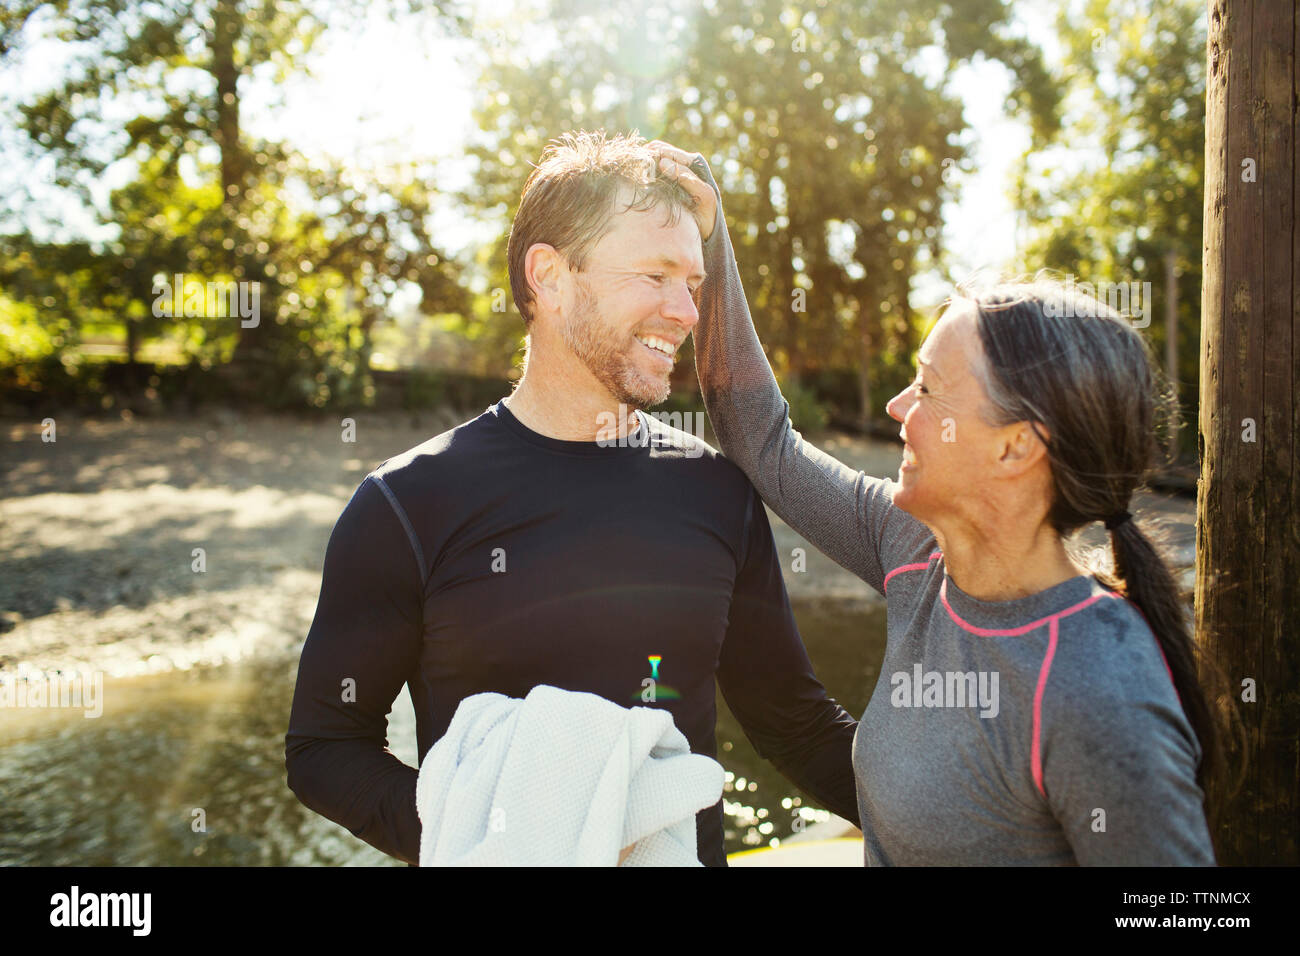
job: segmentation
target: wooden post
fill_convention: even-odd
[[[1300,243],[1295,220],[1298,179],[1296,105],[1300,89],[1295,68],[1299,21],[1293,3],[1209,0],[1202,336],[1199,417],[1198,561],[1195,594],[1197,639],[1227,675],[1230,693],[1244,725],[1247,770],[1243,786],[1230,800],[1222,783],[1211,788],[1225,809],[1215,837],[1220,864],[1296,865],[1300,775],[1300,539],[1296,511],[1300,504],[1300,474],[1295,457],[1300,425]]]

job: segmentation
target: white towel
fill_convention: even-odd
[[[723,786],[723,769],[714,759],[693,753],[667,711],[644,707],[624,708],[596,695],[538,685],[522,701],[494,693],[477,694],[462,700],[445,735],[426,753],[417,778],[417,808],[422,824],[420,866],[614,866],[622,848],[636,844],[624,866],[698,866],[695,813],[718,802]]]

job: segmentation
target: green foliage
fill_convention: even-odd
[[[464,374],[445,370],[411,369],[402,371],[376,372],[375,376],[385,396],[395,399],[382,401],[386,405],[399,403],[402,408],[413,410],[447,407],[475,414],[509,394],[510,386],[505,379]]]
[[[409,409],[424,409],[436,407],[444,400],[445,392],[443,379],[436,371],[425,369],[413,369],[407,373],[403,407]]]
[[[0,406],[8,412],[10,404],[29,410],[60,408],[84,408],[89,398],[103,394],[103,373],[106,363],[77,363],[52,354],[0,363]]]
[[[128,409],[142,415],[157,411],[190,411],[208,404],[233,404],[246,397],[248,384],[242,377],[246,371],[241,365],[207,365],[197,362],[184,365],[157,365],[88,358],[77,360],[67,353],[0,364],[0,411],[30,415],[60,409],[90,413]],[[313,373],[305,368],[258,398],[262,407],[285,410],[352,411],[360,407],[421,409],[449,407],[459,412],[476,414],[508,393],[509,385],[502,380],[442,371],[419,370],[375,372],[358,385],[356,376],[338,375],[320,367]]]
[[[829,421],[829,411],[825,403],[820,400],[816,392],[810,387],[795,383],[788,383],[782,386],[782,392],[789,406],[789,418],[794,428],[800,432],[815,433],[825,429]]]
[[[1092,279],[1148,279],[1159,291],[1164,252],[1177,255],[1184,334],[1183,394],[1197,385],[1193,336],[1199,302],[1204,103],[1204,12],[1195,0],[1172,0],[1152,8],[1135,0],[1082,0],[1060,24],[1066,59],[1052,66],[1014,30],[1003,0],[882,0],[790,6],[782,0],[668,0],[648,7],[630,0],[546,0],[515,6],[501,23],[480,14],[473,24],[445,0],[400,0],[393,11],[426,11],[472,38],[480,53],[473,185],[459,196],[467,216],[499,224],[499,237],[465,263],[450,262],[428,229],[438,170],[420,161],[368,172],[309,163],[281,143],[254,139],[240,126],[241,94],[254,72],[291,76],[324,29],[345,27],[370,5],[360,0],[14,0],[0,8],[0,58],[20,57],[36,10],[51,14],[51,35],[75,45],[74,63],[58,84],[21,102],[17,124],[35,154],[53,160],[54,181],[84,196],[114,162],[135,171],[108,199],[105,242],[51,241],[37,229],[0,238],[0,366],[75,356],[88,329],[120,328],[132,353],[164,341],[184,358],[217,368],[230,392],[272,407],[353,407],[374,402],[384,377],[369,370],[374,349],[415,354],[500,382],[520,358],[524,326],[513,304],[503,311],[507,230],[528,172],[547,141],[572,128],[636,131],[704,153],[715,172],[757,329],[786,388],[796,425],[816,430],[852,391],[868,415],[904,385],[924,321],[908,301],[914,274],[943,263],[941,210],[954,197],[943,174],[967,161],[960,143],[965,125],[952,71],[979,56],[1004,63],[1014,80],[1009,103],[1034,128],[1036,157],[1052,146],[1068,152],[1059,169],[1028,164],[1019,189],[1034,236],[1027,262]],[[257,283],[261,322],[246,328],[230,314],[157,315],[157,281],[179,274],[201,280]],[[388,380],[410,407],[475,391],[444,373]],[[399,292],[417,286],[426,326],[384,327]],[[85,383],[57,361],[31,381]],[[136,111],[115,129],[100,120],[110,102]],[[1068,151],[1093,148],[1099,157],[1077,169]],[[1164,333],[1158,300],[1150,333],[1158,350]]]
[[[0,366],[7,366],[53,356],[61,349],[71,324],[65,321],[44,323],[40,321],[37,308],[31,303],[15,301],[0,291]]]
[[[723,202],[756,326],[778,372],[793,380],[831,365],[862,368],[863,405],[871,407],[886,356],[913,352],[918,337],[908,300],[912,277],[923,264],[941,261],[941,207],[950,195],[943,173],[964,158],[957,136],[964,128],[959,98],[946,82],[958,64],[977,55],[999,58],[1015,71],[1014,101],[1046,135],[1055,127],[1057,95],[1037,51],[1009,35],[1006,7],[996,0],[882,0],[868,4],[810,4],[795,9],[781,0],[723,0],[703,5],[677,0],[648,8],[627,1],[557,2],[542,5],[533,19],[516,13],[509,23],[483,23],[479,30],[492,36],[479,88],[478,177],[465,202],[485,215],[512,217],[523,181],[547,141],[572,128],[637,131],[705,154],[723,190]],[[500,242],[483,258],[490,285],[506,287],[505,228]],[[923,51],[940,75],[930,78],[921,67]]]
[[[0,286],[9,297],[36,307],[42,322],[58,317],[74,326],[112,321],[124,330],[131,359],[145,341],[164,336],[192,358],[241,366],[231,377],[250,399],[278,406],[366,400],[370,330],[405,283],[419,286],[422,309],[430,313],[466,307],[457,269],[440,252],[427,231],[432,177],[416,164],[362,175],[306,162],[280,143],[254,140],[240,126],[240,82],[269,67],[283,76],[295,68],[328,23],[345,28],[371,5],[357,0],[64,0],[52,3],[19,0],[0,15],[0,57],[21,56],[35,12],[51,13],[49,36],[75,42],[73,62],[56,86],[19,103],[19,126],[39,154],[53,161],[54,181],[89,201],[91,185],[113,164],[136,171],[131,181],[113,192],[101,221],[114,237],[96,244],[42,241],[27,231],[0,238]],[[179,275],[198,283],[234,282],[259,291],[261,317],[256,324],[232,313],[159,315],[157,285]],[[440,0],[399,0],[390,11],[429,11],[452,25],[463,25],[459,13]],[[139,110],[116,129],[102,122],[108,104]]]
[[[186,366],[155,366],[139,363],[126,363],[101,357],[76,359],[71,353],[0,363],[0,409],[28,415],[41,415],[58,409],[91,413],[131,409],[139,414],[161,409],[188,410],[208,402],[228,400],[229,394],[225,383],[214,371],[196,363]]]
[[[1158,362],[1164,362],[1167,329],[1165,256],[1172,253],[1177,269],[1179,343],[1178,380],[1185,417],[1194,423],[1199,381],[1199,342],[1205,133],[1206,6],[1197,0],[1172,0],[1154,5],[1136,0],[1086,0],[1079,16],[1060,15],[1058,27],[1067,53],[1058,70],[1074,106],[1056,136],[1038,138],[1022,166],[1017,185],[1032,233],[1024,261],[1028,272],[1043,266],[1088,282],[1150,282],[1153,298],[1147,335]],[[1182,429],[1183,449],[1194,449],[1194,429]]]

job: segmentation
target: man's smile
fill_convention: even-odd
[[[641,344],[659,360],[666,362],[669,368],[674,366],[677,346],[667,339],[653,335],[641,335],[637,334],[636,338]]]

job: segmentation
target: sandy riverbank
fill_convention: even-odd
[[[360,479],[376,464],[464,420],[450,413],[357,415],[354,443],[345,443],[338,421],[219,411],[192,418],[101,420],[57,416],[57,442],[42,442],[39,421],[0,420],[0,670],[97,670],[119,676],[292,652],[304,638],[318,597],[321,563],[331,528]],[[795,602],[828,600],[875,603],[880,599],[865,584],[824,557],[772,514],[773,531],[787,568],[787,586]],[[895,444],[827,434],[818,443],[845,462],[873,474],[894,475],[900,453]],[[1150,494],[1141,503],[1169,524],[1180,565],[1191,564],[1195,524],[1194,501]],[[807,570],[791,572],[791,551],[806,548]],[[195,549],[202,549],[205,571],[195,571]]]

